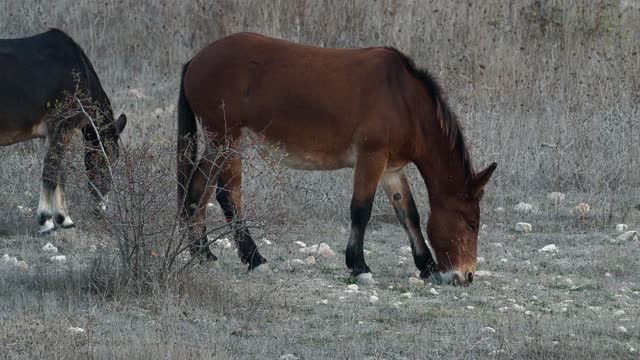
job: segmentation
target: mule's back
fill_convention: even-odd
[[[0,39],[0,145],[7,145],[35,137],[45,137],[45,131],[44,118],[51,109],[56,106],[56,102],[62,101],[65,92],[70,94],[75,90],[76,82],[73,75],[74,71],[81,76],[86,70],[86,66],[78,47],[69,36],[59,30],[51,30],[45,33],[23,39]]]
[[[402,137],[410,133],[405,117],[399,115],[404,110],[402,99],[396,90],[402,81],[403,72],[397,57],[392,51],[382,48],[350,49],[330,49],[301,45],[256,34],[240,33],[216,41],[197,54],[189,65],[185,76],[185,93],[195,113],[206,121],[207,130],[215,133],[230,132],[233,137],[239,137],[242,128],[271,142],[285,145],[289,154],[301,153],[301,157],[314,163],[314,156],[327,164],[317,168],[333,168],[353,165],[348,162],[350,149],[361,147],[360,141],[369,142],[371,146],[386,146],[390,136]]]

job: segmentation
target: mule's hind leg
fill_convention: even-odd
[[[354,278],[361,274],[370,272],[370,269],[366,263],[364,257],[364,250],[363,246],[366,227],[371,216],[371,212],[377,186],[386,165],[387,159],[387,154],[383,152],[376,153],[364,153],[357,158],[354,174],[354,182],[353,195],[350,208],[351,218],[351,231],[346,251],[346,265],[351,270],[351,274]]]
[[[62,171],[59,177],[59,182],[57,183],[53,197],[54,201],[53,208],[54,206],[54,212],[53,217],[55,221],[61,228],[65,229],[74,228],[75,226],[68,213],[68,210],[66,198],[64,180],[64,174]]]
[[[215,178],[218,172],[219,167],[218,162],[212,161],[210,157],[203,157],[199,161],[191,178],[185,200],[182,214],[183,218],[188,224],[188,231],[191,243],[190,252],[194,256],[206,255],[207,259],[212,260],[217,260],[216,256],[209,250],[205,223],[206,219],[207,204],[215,188],[216,180]]]
[[[56,132],[51,131],[45,139],[46,150],[43,167],[40,197],[37,213],[38,221],[41,226],[38,233],[42,235],[48,234],[55,230],[55,224],[53,219],[54,211],[54,197],[57,186],[61,179],[62,170],[61,166],[64,147],[61,136]]]
[[[242,213],[242,161],[240,157],[234,154],[227,160],[218,179],[216,194],[216,198],[222,209],[226,220],[230,224],[238,249],[238,253],[242,262],[249,265],[250,271],[267,262],[265,258],[260,254],[254,240],[251,236],[249,230],[246,225]]]
[[[382,179],[382,184],[386,194],[390,201],[394,209],[399,221],[404,228],[409,238],[415,264],[420,271],[422,278],[427,278],[436,271],[436,264],[421,232],[419,214],[408,183],[405,173],[401,171],[385,174]]]

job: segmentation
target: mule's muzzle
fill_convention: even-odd
[[[469,271],[465,272],[455,271],[449,271],[447,272],[437,272],[432,275],[430,280],[437,284],[447,285],[462,286],[466,286],[470,285],[473,281],[474,277],[474,273]]]

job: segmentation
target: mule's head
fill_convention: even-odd
[[[104,125],[98,128],[97,135],[93,124],[86,125],[83,131],[85,140],[85,166],[87,175],[92,193],[97,200],[101,202],[111,188],[112,182],[111,169],[117,161],[119,157],[119,141],[120,135],[124,129],[128,118],[122,113],[117,120],[108,122]]]
[[[440,195],[430,199],[431,211],[427,227],[427,232],[432,249],[438,263],[438,271],[432,275],[432,280],[441,283],[460,285],[467,285],[472,282],[476,269],[477,245],[479,226],[480,208],[479,204],[485,187],[498,164],[494,163],[489,167],[475,175],[467,184],[464,192],[450,195]]]

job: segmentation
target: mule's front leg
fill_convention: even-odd
[[[391,173],[385,174],[382,180],[383,187],[387,196],[393,207],[399,221],[408,235],[415,263],[420,272],[422,278],[427,278],[437,271],[437,266],[431,253],[426,243],[420,228],[420,217],[406,177],[403,171],[399,171]]]
[[[346,265],[351,271],[351,276],[356,277],[364,273],[369,273],[371,268],[365,263],[363,243],[366,227],[371,216],[372,207],[377,185],[386,165],[387,157],[386,153],[381,152],[379,153],[366,153],[360,156],[357,160],[354,175],[354,184],[353,195],[350,208],[351,218],[351,231],[346,251]]]

